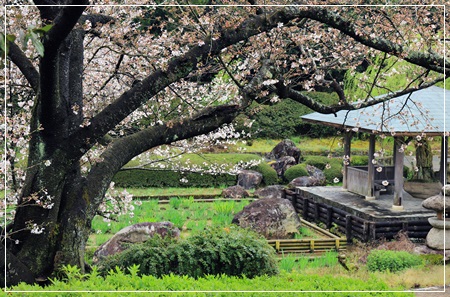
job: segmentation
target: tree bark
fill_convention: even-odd
[[[423,140],[419,143],[422,145],[416,145],[416,165],[418,169],[415,175],[415,179],[427,181],[433,181],[435,180],[433,168],[433,156],[430,144],[427,140]]]

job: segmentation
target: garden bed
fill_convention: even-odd
[[[133,217],[125,215],[115,218],[115,220],[110,220],[97,216],[92,223],[92,233],[88,242],[88,249],[92,251],[105,242],[121,229],[130,225],[143,222],[151,222],[170,221],[181,230],[181,237],[185,237],[192,233],[202,230],[207,226],[213,226],[226,227],[230,225],[235,214],[240,211],[254,199],[226,199],[222,198],[210,199],[195,199],[191,196],[190,198],[172,198],[163,200],[153,199],[138,201],[138,204],[135,208]],[[303,252],[322,252],[326,250],[341,250],[345,248],[345,240],[317,226],[306,221],[302,220],[302,226],[295,238],[290,241],[289,245],[300,246],[297,251],[303,250]],[[283,247],[288,243],[274,243],[275,241],[268,242],[275,247],[279,253],[288,252],[288,248]]]

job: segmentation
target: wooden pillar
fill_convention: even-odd
[[[344,133],[344,159],[347,155],[348,157],[348,165],[345,161],[344,163],[343,170],[344,170],[343,175],[343,189],[347,190],[348,186],[348,180],[347,176],[348,172],[348,166],[350,165],[351,145],[352,131],[349,131]]]
[[[446,136],[441,136],[441,144],[440,163],[440,181],[442,185],[446,185],[447,181],[447,169],[448,149],[448,137]]]
[[[374,157],[375,149],[375,136],[374,134],[370,134],[369,142],[368,163],[368,178],[367,182],[369,186],[368,188],[369,188],[368,192],[366,195],[366,200],[373,200],[375,199],[374,194],[374,171],[375,169],[373,161]]]
[[[404,154],[403,150],[400,150],[402,143],[400,138],[394,136],[394,161],[395,159],[394,168],[394,180],[395,184],[394,189],[393,210],[403,210],[403,174],[404,158]]]

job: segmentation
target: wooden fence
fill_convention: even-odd
[[[311,229],[315,232],[320,234],[326,238],[314,239],[278,239],[268,240],[269,245],[275,248],[276,252],[281,254],[290,253],[323,253],[329,251],[341,251],[346,249],[347,242],[345,238],[337,236],[301,218],[302,225],[305,225]]]
[[[414,220],[400,220],[373,221],[360,218],[336,207],[315,201],[309,198],[306,198],[292,191],[286,190],[286,199],[290,200],[297,212],[301,215],[304,220],[324,225],[327,229],[333,228],[346,237],[349,243],[355,238],[364,242],[380,239],[391,239],[401,231],[406,231],[410,238],[425,238],[431,228],[427,218],[418,218]]]

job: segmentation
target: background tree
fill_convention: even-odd
[[[92,221],[116,172],[135,156],[162,145],[176,142],[181,145],[189,143],[182,140],[209,133],[232,121],[240,112],[253,112],[250,107],[253,101],[263,104],[289,98],[320,112],[328,113],[375,104],[379,100],[365,100],[355,107],[346,96],[341,79],[343,69],[358,69],[371,52],[381,51],[418,66],[422,71],[413,77],[407,89],[392,95],[401,94],[442,81],[449,74],[448,62],[444,62],[442,42],[444,17],[442,7],[357,7],[297,6],[277,7],[257,6],[258,1],[250,1],[253,6],[213,7],[171,6],[161,8],[136,6],[132,7],[90,6],[88,1],[57,1],[35,0],[36,7],[27,6],[9,7],[7,11],[6,28],[1,49],[6,55],[8,88],[5,92],[9,108],[3,114],[9,124],[7,148],[9,171],[19,148],[10,142],[27,143],[27,151],[19,153],[27,159],[26,174],[9,175],[25,179],[16,183],[17,192],[7,194],[18,205],[10,224],[4,230],[2,240],[6,240],[8,273],[7,282],[11,284],[20,280],[33,281],[36,277],[45,278],[63,264],[71,264],[84,268],[84,250]],[[339,96],[339,103],[328,106],[317,101],[304,92],[320,88],[332,88]],[[221,4],[249,4],[244,1],[222,1]],[[180,4],[169,0],[164,4]],[[104,0],[101,4],[115,3]]]

